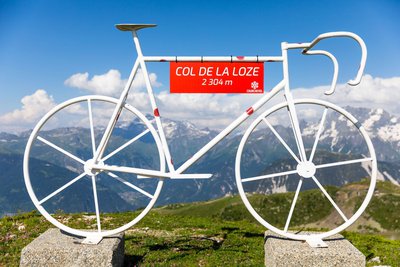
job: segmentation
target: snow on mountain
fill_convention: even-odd
[[[377,136],[384,141],[395,142],[399,142],[398,145],[399,147],[400,145],[400,123],[394,124],[393,122],[393,125],[388,125],[381,127],[377,130]],[[391,120],[391,122],[394,121],[396,120]]]
[[[391,142],[396,142],[400,141],[400,124],[398,118],[394,116],[392,116],[387,112],[380,108],[376,109],[371,109],[368,113],[368,117],[365,119],[360,121],[371,137],[377,137],[384,141]],[[364,108],[364,112],[368,111]]]
[[[167,139],[180,138],[178,137],[189,136],[196,138],[205,137],[211,133],[209,129],[199,129],[193,124],[187,121],[177,121],[166,119],[162,120],[163,124],[163,128]]]
[[[372,130],[373,132],[374,125],[377,121],[378,123],[381,118],[382,118],[383,110],[383,109],[378,108],[380,109],[372,110],[371,111],[369,114],[370,115],[368,119],[363,122],[363,125],[366,130],[371,132]]]
[[[391,115],[387,112],[382,109],[381,108],[368,110],[369,109],[358,109],[359,112],[356,112],[356,117],[361,117],[360,121],[365,128],[371,138],[375,148],[378,160],[393,161],[400,161],[400,123],[398,117]],[[362,117],[362,114],[369,114],[365,117]]]
[[[399,151],[400,147],[400,120],[395,116],[391,115],[381,108],[375,109],[360,108],[346,107],[345,109],[357,118],[367,132],[373,143],[375,148],[378,160],[389,161],[396,161],[400,160],[400,155]],[[339,152],[346,148],[345,141],[355,136],[357,129],[349,126],[343,116],[339,117],[339,119],[331,121],[328,115],[327,121],[330,123],[325,128],[319,139],[330,144],[331,148],[335,147]],[[303,136],[314,136],[317,131],[319,122],[308,125],[303,129]],[[345,153],[354,153],[357,151],[350,151],[350,150]]]

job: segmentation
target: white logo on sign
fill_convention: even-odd
[[[257,89],[259,87],[259,83],[255,81],[254,80],[251,84],[251,88],[253,89]]]

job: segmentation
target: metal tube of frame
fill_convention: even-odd
[[[303,162],[307,160],[301,133],[298,119],[297,114],[294,103],[293,97],[290,91],[289,76],[288,63],[288,59],[287,50],[293,48],[301,48],[304,44],[295,45],[284,42],[281,45],[282,55],[284,59],[283,62],[283,72],[284,80],[286,81],[285,86],[285,97],[288,104],[289,115],[293,129],[301,161]]]
[[[164,153],[170,172],[174,172],[175,170],[174,165],[173,167],[172,159],[163,129],[161,120],[154,96],[151,84],[147,70],[144,58],[136,31],[132,31],[132,33],[137,53],[138,53],[138,58],[146,86],[155,118],[156,123],[160,138],[164,152]]]
[[[274,96],[281,90],[285,87],[285,80],[280,81],[271,91],[266,94],[256,102],[253,106],[248,109],[243,113],[234,121],[209,142],[182,165],[175,171],[179,174],[182,173],[218,143],[235,129],[250,116],[254,112],[256,111]]]
[[[129,77],[124,89],[116,106],[109,122],[104,133],[99,145],[95,153],[94,157],[94,161],[97,162],[102,156],[104,152],[106,145],[107,144],[117,121],[127,98],[129,91],[134,79],[138,69],[139,65],[139,59],[137,59],[132,69]]]
[[[149,62],[282,62],[283,58],[279,56],[144,56],[144,61]]]

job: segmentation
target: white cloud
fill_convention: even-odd
[[[162,115],[172,118],[189,120],[201,127],[219,128],[223,128],[231,122],[259,99],[260,95],[252,95],[242,94],[236,95],[214,94],[173,94],[163,91],[156,96]],[[346,84],[338,84],[335,93],[329,96],[323,93],[328,90],[330,86],[319,86],[311,88],[304,88],[294,89],[293,93],[296,98],[314,98],[323,99],[342,107],[349,106],[373,108],[382,108],[395,115],[400,114],[400,77],[386,78],[373,77],[370,75],[365,75],[360,85],[354,87]],[[266,104],[264,110],[284,100],[282,96],[277,96]]]
[[[179,120],[189,120],[197,124],[201,127],[220,128],[229,124],[233,118],[239,115],[258,99],[259,95],[237,95],[215,94],[171,94],[167,91],[161,91],[155,95],[156,101],[163,116]],[[127,79],[122,79],[119,71],[112,69],[106,73],[99,75],[94,75],[91,79],[88,73],[76,73],[63,82],[68,86],[88,91],[92,93],[111,96],[118,97],[127,82]],[[144,77],[140,69],[134,79],[133,86],[127,102],[145,113],[152,113],[150,102],[145,87]],[[149,73],[150,83],[155,87],[161,86],[155,73]]]
[[[0,116],[0,126],[1,131],[5,131],[14,132],[28,129],[33,127],[36,122],[47,112],[56,105],[52,97],[48,95],[46,91],[42,89],[38,89],[36,92],[31,95],[26,96],[21,99],[22,107],[13,111]]]
[[[221,129],[225,127],[259,99],[261,95],[257,94],[234,94],[230,95],[222,94],[171,94],[165,90],[154,95],[162,117],[178,120],[188,120],[201,127],[217,128]],[[310,88],[304,88],[294,89],[293,92],[296,98],[315,98],[323,99],[343,107],[348,106],[375,108],[382,108],[395,115],[400,115],[400,77],[386,78],[373,77],[369,75],[365,75],[360,85],[353,87],[346,84],[338,84],[335,93],[329,97],[323,94],[330,86],[321,86]],[[1,131],[21,129],[30,127],[48,110],[55,104],[51,96],[48,96],[44,90],[38,90],[32,95],[22,98],[22,108],[0,116],[0,127]],[[122,79],[118,70],[111,70],[101,75],[96,75],[89,79],[89,75],[85,73],[80,73],[73,75],[64,82],[68,85],[95,93],[118,96],[127,80]],[[138,74],[135,80],[135,90],[132,90],[128,100],[129,103],[144,113],[152,113],[149,99],[144,87],[143,75]],[[281,96],[276,96],[271,102],[266,104],[264,110],[285,99]],[[152,73],[150,77],[153,85],[160,86],[156,74]]]
[[[362,81],[359,85],[354,87],[346,84],[338,84],[334,94],[330,96],[323,95],[323,93],[330,88],[327,86],[321,86],[307,89],[305,88],[294,90],[294,96],[304,98],[310,97],[313,98],[320,98],[336,104],[343,107],[346,106],[350,106],[374,108],[382,108],[395,115],[400,115],[400,105],[398,104],[400,100],[400,77],[386,78],[373,77],[370,75],[364,75]]]
[[[64,83],[65,85],[76,88],[88,91],[92,93],[97,94],[112,96],[118,96],[121,92],[126,84],[128,80],[126,79],[121,79],[121,73],[117,70],[111,68],[108,72],[100,75],[94,75],[91,79],[88,72],[82,73],[77,73],[69,77]],[[135,77],[133,84],[133,89],[139,90],[145,88],[145,82],[141,70],[139,70]],[[161,85],[157,80],[157,75],[154,73],[150,73],[149,75],[151,83],[155,88]]]

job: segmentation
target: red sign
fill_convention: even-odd
[[[264,64],[257,62],[199,62],[170,62],[170,92],[173,93],[264,93]]]

